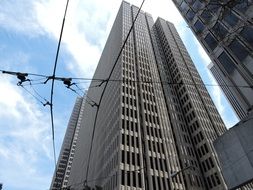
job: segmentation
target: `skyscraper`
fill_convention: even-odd
[[[173,24],[159,17],[155,24],[151,15],[141,11],[134,25],[133,29],[115,66],[114,63],[138,12],[138,7],[132,6],[128,3],[123,1],[111,30],[87,94],[90,99],[97,103],[92,106],[85,102],[73,160],[68,180],[62,187],[69,189],[87,189],[95,187],[105,190],[122,189],[173,189],[181,190],[192,189],[196,190],[209,189],[217,190],[226,188],[212,143],[215,139],[226,131],[225,127],[194,65]],[[103,94],[102,102],[98,101]],[[108,75],[113,73],[108,81]]]
[[[62,186],[67,185],[68,180],[75,152],[76,144],[79,131],[80,127],[80,122],[82,119],[84,108],[84,102],[85,98],[79,98],[79,96],[76,100],[71,116],[69,121],[64,139],[61,150],[59,156],[57,165],[52,181],[50,189],[53,190],[57,190],[61,188]]]
[[[212,73],[218,83],[229,101],[235,111],[235,112],[241,120],[244,118],[246,118],[248,114],[248,110],[246,110],[247,105],[244,105],[244,101],[241,101],[239,97],[238,99],[237,91],[231,89],[236,88],[232,85],[234,84],[228,83],[230,82],[226,80],[226,76],[224,74],[218,67],[216,64],[210,63],[208,67]]]
[[[228,0],[222,1],[212,0],[208,1],[200,0],[173,0],[173,1],[195,35],[206,51],[215,66],[213,70],[217,71],[214,76],[219,84],[223,86],[225,85],[234,87],[221,88],[224,90],[225,94],[235,110],[237,114],[241,119],[250,113],[253,107],[253,57],[253,39],[252,35],[253,31],[253,24],[252,20],[253,16],[253,4],[252,0]],[[241,86],[251,86],[251,88],[243,87]],[[241,105],[239,110],[237,105]],[[220,81],[222,75],[222,84]],[[219,72],[221,75],[217,75]],[[231,94],[233,94],[233,99],[231,95]]]

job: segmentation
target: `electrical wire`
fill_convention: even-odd
[[[28,93],[32,96],[39,102],[44,106],[47,105],[47,101],[48,102],[46,99],[46,103],[44,103],[37,97],[35,95],[22,85],[18,85],[21,87]],[[43,99],[44,99],[44,98],[43,97]]]
[[[59,53],[62,37],[65,21],[67,11],[69,0],[67,0],[67,2],[65,8],[62,24],[61,28],[60,37],[59,37],[57,49],[55,59],[54,65],[53,72],[52,76],[50,78],[52,78],[51,92],[50,99],[50,109],[51,123],[52,133],[53,149],[54,159],[55,165],[55,169],[57,165],[56,160],[55,142],[54,128],[54,124],[53,107],[53,101],[54,87],[55,77],[57,66],[58,61]],[[47,78],[49,79],[49,77]]]
[[[102,83],[107,82],[120,82],[139,83],[157,83],[155,84],[159,83],[163,85],[174,85],[181,84],[199,86],[211,86],[215,87],[215,86],[219,87],[223,87],[240,88],[253,88],[253,85],[235,85],[221,84],[217,84],[199,83],[183,83],[177,82],[159,81],[154,81],[148,80],[150,81],[140,80],[136,80],[110,79],[105,79],[87,78],[80,78],[64,77],[60,77],[56,76],[55,75],[54,80],[58,80],[62,81],[64,79],[71,79],[76,80],[80,80],[83,82],[76,82],[73,84],[80,84],[90,82],[98,82]],[[43,82],[39,83],[32,83],[32,85],[45,84],[46,84],[46,82]],[[49,76],[44,75],[42,75],[46,77],[43,77],[49,79],[49,80],[53,78]],[[90,88],[99,87],[102,85],[96,85],[94,86],[90,86]],[[23,86],[26,86],[31,84],[23,84]],[[13,72],[11,71],[5,71],[6,72]],[[38,74],[33,74],[33,73],[31,74],[36,75]],[[81,87],[80,90],[83,90]],[[32,75],[30,74],[28,73],[28,75]],[[36,80],[32,80],[30,81],[34,81]],[[1,71],[3,71],[4,70],[0,70]]]
[[[42,105],[46,106],[44,105],[49,105],[50,104],[48,100],[40,95],[35,89],[31,83],[30,84],[30,88],[32,88],[32,89],[37,96],[38,96],[46,102],[46,103]]]
[[[28,86],[33,85],[31,86],[39,85],[43,85],[44,83],[45,82],[32,83],[31,81],[31,84],[21,84],[24,86]]]
[[[9,71],[8,71],[0,69],[0,73],[1,72],[4,74],[16,74],[21,72]],[[50,76],[40,74],[30,73],[24,73],[28,75],[42,77],[47,78]]]
[[[93,144],[94,137],[96,126],[97,119],[99,108],[99,107],[101,104],[105,90],[108,84],[108,80],[110,80],[112,74],[120,57],[123,50],[133,28],[136,21],[143,5],[145,1],[146,0],[143,0],[141,4],[140,8],[139,8],[134,20],[125,39],[121,48],[115,61],[108,77],[105,82],[105,85],[102,91],[99,102],[97,108],[94,122],[92,134],[91,140],[91,144],[88,156],[87,166],[86,173],[85,181],[87,182],[88,174],[89,172],[90,160]]]

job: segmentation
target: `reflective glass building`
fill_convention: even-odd
[[[212,71],[218,83],[222,86],[228,86],[225,91],[223,87],[224,92],[231,104],[240,119],[244,118],[246,116],[252,111],[253,105],[253,34],[253,0],[221,0],[223,1],[215,0],[173,0],[173,1],[195,35],[206,51],[215,66]],[[242,108],[238,109],[238,104]],[[230,97],[232,93],[234,97]],[[218,71],[214,73],[213,71]]]

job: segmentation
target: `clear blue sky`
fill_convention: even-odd
[[[4,190],[45,190],[49,188],[54,169],[54,165],[52,149],[50,116],[49,107],[43,106],[21,88],[16,85],[17,79],[13,76],[0,74],[0,183],[3,183]],[[0,1],[0,69],[50,75],[52,72],[65,3],[61,0],[22,0],[18,1],[10,0]],[[57,71],[58,76],[86,77],[91,78],[98,62],[102,50],[119,7],[121,0],[114,0],[102,1],[96,0],[70,1],[63,36],[63,41],[60,52]],[[156,20],[157,15],[174,23],[202,77],[205,83],[211,84],[215,82],[206,67],[210,61],[186,25],[170,0],[146,0],[143,10],[152,14]],[[61,82],[56,82],[54,99],[56,151],[58,155],[69,117],[75,100],[76,94],[65,88]],[[218,87],[209,87],[208,89],[226,124],[229,128],[236,123],[237,119]],[[50,82],[46,85],[38,85],[34,88],[45,98],[49,99]],[[132,1],[136,6],[140,5],[142,1]],[[32,90],[28,85],[27,89]]]

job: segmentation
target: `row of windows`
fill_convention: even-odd
[[[206,172],[210,170],[210,169],[214,168],[214,164],[211,157],[207,158],[206,160],[202,161],[202,167],[205,173]]]
[[[153,127],[147,126],[147,135],[158,138],[162,138],[162,134],[161,129]]]
[[[162,143],[150,140],[148,140],[148,147],[149,151],[152,151],[153,149],[154,152],[164,154],[165,153],[164,146]]]
[[[169,187],[168,187],[170,183],[168,178],[163,177],[159,178],[159,177],[152,176],[152,181],[153,189],[169,189]]]
[[[133,171],[121,171],[121,185],[126,186],[124,185],[128,186],[141,188],[142,186],[142,182],[141,173]]]
[[[193,138],[194,143],[197,144],[203,141],[204,139],[204,137],[202,131],[200,131],[200,132],[196,134]]]
[[[146,113],[145,114],[145,121],[150,123],[154,123],[155,124],[160,125],[159,119],[158,116],[153,115]]]
[[[207,180],[209,188],[214,188],[212,187],[218,186],[222,183],[221,182],[217,173],[215,173],[209,177],[207,177]]]
[[[137,148],[139,148],[139,141],[138,137],[130,135],[122,134],[122,138],[121,141],[122,139],[122,144],[125,145]]]
[[[128,95],[132,95],[135,96],[136,92],[135,87],[134,89],[126,87],[127,86],[123,87],[125,86],[122,86],[122,92],[128,94]],[[124,76],[123,79],[124,80],[125,80]]]
[[[122,107],[122,115],[125,116],[135,118],[137,119],[137,110],[135,110],[125,107],[126,108]]]
[[[141,165],[140,161],[140,157],[139,153],[136,153],[122,150],[121,153],[121,161],[123,164],[127,164],[131,165],[130,164],[135,166],[139,166],[139,167],[141,166],[140,163]]]
[[[201,157],[207,154],[208,152],[209,154],[209,152],[208,148],[206,144],[204,144],[198,148],[197,147],[197,151],[200,158]]]

